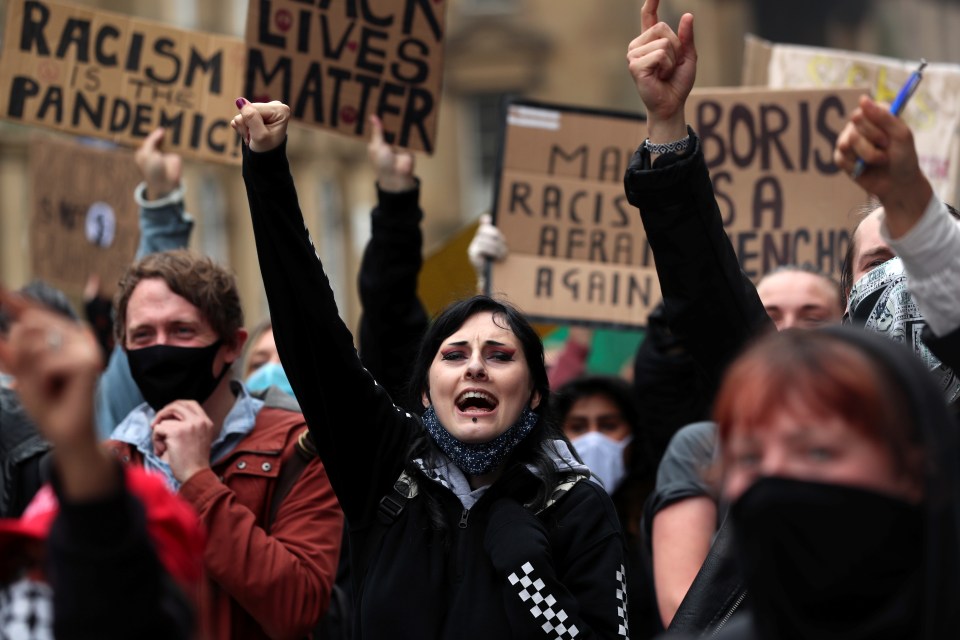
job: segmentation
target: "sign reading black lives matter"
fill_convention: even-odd
[[[239,138],[228,125],[236,110],[234,101],[241,93],[245,46],[239,39],[182,30],[119,14],[41,0],[9,0],[0,70],[0,118],[108,140],[136,147],[156,126],[167,128],[166,149],[191,157],[235,164],[240,162]]]
[[[538,322],[573,321],[596,325],[643,326],[650,310],[661,300],[654,262],[637,210],[627,202],[622,180],[631,156],[647,134],[641,119],[624,115],[518,101],[508,109],[494,221],[505,235],[511,252],[504,262],[492,265],[489,292],[504,294]],[[862,91],[857,89],[777,90],[751,89],[711,89],[694,92],[686,106],[687,119],[700,135],[724,224],[746,274],[755,280],[781,264],[808,264],[836,276],[849,241],[849,229],[856,223],[850,213],[865,200],[865,194],[831,162],[834,143]]]
[[[73,295],[80,296],[89,274],[99,274],[102,293],[112,297],[120,276],[134,259],[139,238],[138,216],[132,192],[141,179],[131,151],[98,149],[68,141],[36,139],[29,146],[33,204],[29,233],[33,276],[47,281]]]
[[[248,61],[244,95],[255,101],[280,100],[290,106],[293,120],[356,137],[367,137],[367,115],[378,114],[383,121],[386,141],[401,147],[432,153],[435,147],[438,111],[441,91],[445,0],[250,0],[247,24]]]

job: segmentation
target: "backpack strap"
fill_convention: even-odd
[[[354,575],[359,577],[358,593],[362,592],[371,555],[380,545],[387,531],[398,518],[410,500],[418,495],[419,491],[416,479],[404,470],[396,480],[391,490],[381,498],[378,509],[377,519],[366,545],[366,551],[362,557],[355,557],[357,561],[353,567]]]
[[[309,435],[308,429],[304,428],[299,435],[295,447],[295,454],[283,463],[277,481],[277,485],[272,498],[268,515],[264,528],[268,533],[272,527],[282,503],[298,480],[311,460],[317,457],[317,451]]]

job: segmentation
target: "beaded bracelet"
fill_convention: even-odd
[[[648,137],[643,141],[643,146],[650,154],[663,155],[667,153],[682,153],[688,149],[690,142],[689,135],[685,138],[672,142],[662,144],[658,143],[651,143]]]

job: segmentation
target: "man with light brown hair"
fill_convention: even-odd
[[[195,507],[210,536],[204,556],[207,578],[200,587],[201,620],[205,638],[303,638],[326,611],[336,571],[342,530],[342,515],[324,469],[308,441],[303,417],[282,395],[270,390],[262,397],[254,397],[230,372],[240,355],[247,337],[235,277],[211,259],[182,249],[149,255],[131,266],[121,280],[115,301],[117,342],[126,351],[134,380],[147,401],[132,411],[115,429],[108,444],[125,463],[141,465],[164,476],[168,484]]]

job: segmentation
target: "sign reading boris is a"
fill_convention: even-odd
[[[244,45],[239,39],[182,30],[118,14],[43,0],[9,0],[0,70],[0,118],[108,140],[136,147],[156,126],[167,128],[166,147],[188,157],[230,163],[240,163],[240,142],[228,124],[236,111],[234,100],[241,94]]]
[[[329,0],[250,0],[246,34],[248,53],[244,95],[255,101],[279,100],[291,106],[293,120],[356,137],[366,137],[368,115],[377,114],[383,121],[386,141],[401,147],[431,153],[435,147],[442,74],[445,0],[356,0],[333,2]]]
[[[133,194],[140,177],[131,151],[99,149],[71,142],[39,139],[30,144],[30,160],[33,206],[29,232],[33,275],[49,282],[71,294],[79,295],[91,273],[100,276],[102,293],[112,296],[120,276],[134,259],[139,238],[137,210]]]
[[[645,136],[645,127],[638,117],[531,103],[514,103],[508,111],[494,223],[504,232],[511,255],[492,267],[489,291],[505,294],[539,322],[575,321],[601,325],[642,326],[660,296],[656,270],[639,215],[624,196],[623,176],[632,155]],[[810,90],[724,89],[696,91],[686,105],[687,120],[699,134],[724,225],[746,274],[755,279],[782,264],[810,265],[830,274],[838,273],[854,221],[849,213],[865,200],[865,194],[831,162],[837,136],[856,105],[858,90]]]
[[[745,273],[755,281],[775,267],[786,264],[807,265],[832,276],[839,276],[858,208],[867,201],[867,194],[833,163],[833,152],[837,138],[856,106],[862,90],[845,88],[796,90],[754,89],[707,89],[693,92],[685,108],[688,120],[700,137],[725,227]]]

